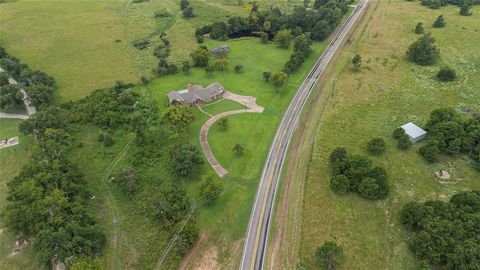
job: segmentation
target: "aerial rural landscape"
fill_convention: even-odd
[[[0,269],[190,269],[347,269],[480,270],[480,0],[128,0],[94,1],[0,0]]]

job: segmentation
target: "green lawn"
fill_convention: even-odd
[[[224,112],[233,110],[244,109],[246,108],[246,106],[240,103],[231,100],[225,99],[221,99],[220,101],[214,102],[210,104],[207,104],[201,107],[203,111],[204,111],[212,115],[215,115]]]
[[[15,176],[20,171],[21,167],[27,163],[29,159],[29,152],[28,147],[30,144],[30,140],[26,137],[22,136],[18,131],[18,126],[21,121],[19,120],[5,119],[0,119],[0,138],[10,138],[15,136],[19,136],[19,145],[13,146],[8,148],[0,149],[0,211],[3,211],[5,205],[7,194],[7,182]],[[12,257],[8,257],[15,244],[15,236],[1,226],[0,227],[0,269],[43,269],[37,263],[30,248],[26,248],[19,254]]]
[[[480,9],[476,6],[471,17],[463,17],[458,14],[458,8],[452,6],[434,10],[423,7],[417,2],[394,1],[381,1],[370,22],[362,33],[360,41],[352,46],[338,62],[340,71],[323,90],[327,105],[318,129],[309,173],[305,184],[300,265],[308,269],[315,269],[314,250],[325,241],[334,238],[345,248],[345,259],[341,269],[415,269],[418,262],[409,251],[405,242],[406,234],[398,221],[400,208],[408,201],[434,199],[447,200],[454,192],[480,188],[480,173],[469,167],[464,157],[443,157],[441,162],[431,165],[425,162],[417,152],[420,143],[405,151],[398,150],[391,134],[395,128],[409,121],[424,125],[433,109],[447,106],[459,110],[463,105],[478,113],[480,109],[479,79],[480,75]],[[343,146],[353,153],[367,155],[366,142],[373,137],[384,137],[387,143],[387,152],[379,157],[371,157],[375,164],[385,167],[390,179],[391,192],[387,200],[375,201],[365,200],[354,194],[340,196],[332,193],[329,186],[329,175],[328,156],[335,147]],[[433,67],[419,67],[405,60],[405,52],[409,44],[419,37],[412,32],[415,24],[421,21],[436,40],[441,52],[441,61]],[[460,79],[452,83],[440,83],[434,77],[439,68],[445,65],[455,68]],[[441,182],[433,175],[441,167],[453,173],[454,179],[448,182]],[[358,53],[362,56],[363,63],[361,72],[351,72],[351,57]],[[447,24],[445,28],[435,29],[430,26],[439,14],[444,14]]]

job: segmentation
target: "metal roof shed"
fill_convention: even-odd
[[[412,143],[415,143],[425,138],[427,134],[427,132],[421,128],[411,122],[410,122],[402,126],[401,126],[401,127],[409,137]]]

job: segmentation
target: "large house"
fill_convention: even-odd
[[[174,105],[181,104],[192,106],[196,106],[213,101],[221,97],[224,92],[224,88],[219,82],[215,82],[204,88],[202,85],[188,84],[187,89],[176,91],[171,91],[168,93],[169,103],[170,105]]]

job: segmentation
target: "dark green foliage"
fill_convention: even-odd
[[[122,189],[126,194],[130,196],[137,192],[139,188],[138,179],[135,171],[132,167],[128,166],[128,167],[124,168],[122,172],[118,177],[118,180]]]
[[[407,55],[409,59],[418,65],[425,66],[431,65],[435,63],[439,56],[439,51],[434,44],[435,41],[434,38],[429,35],[424,35],[415,42],[411,44],[407,52]]]
[[[400,221],[410,233],[409,242],[409,247],[419,259],[427,262],[436,268],[449,269],[479,269],[480,265],[480,240],[478,237],[478,229],[480,225],[480,191],[468,191],[459,193],[451,197],[450,202],[434,201],[428,201],[424,203],[410,202],[403,207],[401,214]]]
[[[166,126],[170,132],[177,136],[184,135],[187,131],[189,126],[195,119],[192,109],[188,106],[184,105],[178,105],[176,106],[171,106],[164,112],[163,117],[163,121]]]
[[[182,71],[185,73],[189,73],[189,72],[191,68],[190,62],[188,61],[184,61],[182,65]]]
[[[312,30],[311,35],[312,39],[317,41],[321,41],[326,39],[330,34],[332,31],[332,26],[325,20],[321,20],[317,22]]]
[[[23,70],[22,69],[21,75],[20,73],[19,81],[28,87],[29,86],[39,84],[52,87],[55,83],[54,79],[50,76],[43,72],[38,70],[33,70],[28,68]]]
[[[202,44],[204,41],[204,37],[201,35],[196,35],[196,39],[197,43]]]
[[[8,85],[9,83],[9,75],[5,72],[0,72],[0,87],[3,86]]]
[[[288,74],[284,72],[277,72],[273,74],[272,74],[269,80],[277,89],[280,88],[285,87],[287,83],[288,79]]]
[[[147,40],[143,39],[139,40],[138,40],[133,43],[133,45],[136,49],[141,50],[146,49],[150,44],[151,43]]]
[[[193,65],[196,67],[207,67],[210,59],[208,51],[206,48],[207,47],[200,47],[189,55],[191,56],[191,57],[193,61]]]
[[[297,70],[300,66],[312,52],[312,50],[310,46],[312,42],[308,36],[304,34],[302,34],[294,38],[294,51],[289,60],[284,66],[283,70],[287,73],[290,74]]]
[[[17,107],[21,106],[22,103],[23,105],[23,95],[20,90],[20,89],[17,85],[9,84],[0,87],[0,109],[4,109],[11,106],[13,107]]]
[[[386,197],[389,191],[387,174],[383,168],[379,167],[373,167],[371,161],[362,156],[355,155],[351,156],[344,148],[337,148],[330,154],[330,162],[332,170],[332,177],[330,183],[330,187],[334,192],[343,193],[351,191],[352,192],[358,192],[363,197],[370,199],[382,199]]]
[[[426,145],[421,146],[419,149],[419,153],[429,162],[434,162],[438,161],[439,155],[440,155],[440,151],[438,146],[438,142],[434,140],[431,140],[433,141],[429,141]]]
[[[239,64],[237,64],[234,68],[235,73],[239,73],[243,71],[243,65]]]
[[[435,28],[441,28],[445,26],[445,20],[443,15],[441,15],[434,21],[433,26]]]
[[[265,81],[268,82],[269,82],[270,79],[272,74],[270,71],[264,71],[266,72],[262,72],[264,73],[262,74]]]
[[[405,150],[411,147],[412,143],[409,136],[407,134],[403,134],[397,141],[398,143],[397,145],[399,149]]]
[[[440,69],[437,74],[437,78],[441,81],[453,81],[457,78],[455,70],[449,67],[444,67]]]
[[[291,31],[286,29],[278,32],[276,34],[273,40],[280,48],[284,48],[285,49],[289,48],[293,37]]]
[[[337,268],[341,261],[343,254],[343,248],[337,244],[333,241],[327,241],[321,246],[317,248],[315,255],[315,259],[319,268],[319,269],[332,270]]]
[[[171,163],[174,171],[176,175],[185,177],[186,176],[190,176],[195,175],[198,171],[199,167],[204,163],[204,161],[200,152],[197,147],[187,144],[183,144],[175,147],[171,152]]]
[[[208,175],[203,181],[200,187],[200,195],[208,201],[206,202],[213,203],[218,197],[218,195],[222,192],[224,184],[223,180],[221,179],[216,175]]]
[[[422,23],[420,22],[418,23],[417,24],[414,31],[417,34],[424,34],[424,28]]]
[[[383,138],[372,138],[367,144],[367,149],[369,153],[377,155],[379,154],[383,154],[385,152],[386,144]]]
[[[218,124],[223,128],[221,129],[226,130],[228,126],[228,118],[226,117],[221,117],[218,122]]]
[[[109,147],[113,145],[114,143],[114,141],[111,135],[107,133],[101,133],[98,137],[98,141],[102,142],[105,147]]]
[[[261,42],[265,44],[268,43],[269,39],[268,33],[263,32],[260,34],[260,38]]]
[[[441,153],[453,155],[462,153],[467,155],[479,164],[480,160],[480,115],[474,115],[468,118],[461,117],[456,111],[447,108],[443,108],[432,111],[430,119],[427,123],[426,128],[429,134],[427,139],[429,143],[428,145],[435,144]],[[425,152],[428,148],[420,152],[425,157],[432,153]],[[429,146],[429,151],[432,151],[433,146]]]
[[[461,5],[460,10],[460,15],[464,16],[468,16],[472,15],[471,11],[470,13],[471,5],[465,1],[464,4]]]
[[[34,106],[38,108],[42,108],[47,106],[53,103],[54,95],[54,88],[50,86],[41,84],[34,84],[27,88],[29,98],[33,106]]]
[[[187,8],[189,5],[190,7],[190,4],[188,0],[180,0],[180,9],[183,10]]]
[[[356,54],[352,59],[353,70],[355,71],[359,71],[361,66],[362,59],[360,55],[358,54]]]
[[[193,8],[190,6],[189,6],[183,10],[182,13],[184,18],[191,18],[195,16],[193,12]]]
[[[155,210],[154,215],[166,229],[177,223],[183,220],[186,216],[191,207],[191,204],[186,194],[185,190],[178,188],[174,186],[171,186],[164,189],[156,191],[153,199],[154,209]]]
[[[404,129],[403,129],[400,127],[399,127],[395,129],[392,135],[393,135],[393,138],[398,140],[399,139],[404,135],[405,135],[405,133]]]
[[[224,40],[228,39],[229,30],[227,24],[224,22],[216,22],[211,25],[210,38],[218,40]]]
[[[239,156],[240,156],[241,154],[242,156],[245,151],[244,147],[240,144],[235,144],[235,145],[232,150],[234,153],[235,151],[235,154]]]

